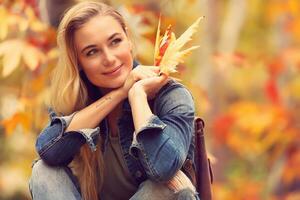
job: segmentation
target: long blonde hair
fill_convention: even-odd
[[[68,115],[87,106],[91,101],[88,86],[88,80],[81,77],[74,41],[74,33],[77,30],[89,20],[98,15],[111,16],[119,22],[126,34],[127,34],[126,26],[124,20],[120,14],[111,7],[103,3],[95,2],[81,2],[70,8],[64,15],[58,28],[57,38],[57,42],[60,52],[58,64],[53,72],[51,88],[50,105],[57,113],[61,113],[64,115]],[[78,177],[83,198],[87,200],[94,199],[98,199],[98,190],[102,187],[103,181],[103,157],[100,148],[98,147],[96,152],[92,153],[87,144],[86,144],[81,147],[79,155],[74,160],[76,168],[80,170]]]

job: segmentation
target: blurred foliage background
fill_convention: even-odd
[[[300,119],[300,0],[156,0],[138,0],[127,1],[110,0],[105,2],[115,6],[126,19],[135,41],[138,59],[145,64],[153,64],[153,46],[159,13],[163,14],[162,25],[163,31],[169,24],[173,24],[173,30],[178,36],[200,16],[204,15],[205,19],[201,22],[199,30],[192,43],[202,45],[179,66],[179,72],[176,76],[192,91],[197,107],[197,114],[205,120],[206,140],[215,175],[215,181],[213,185],[213,195],[216,200],[234,199],[239,200],[260,200],[264,199],[279,200],[300,200]],[[47,13],[47,2],[40,0],[0,0],[0,151],[0,199],[30,199],[27,183],[31,173],[31,161],[37,157],[34,149],[35,139],[48,120],[46,103],[48,98],[49,76],[57,61],[56,28],[50,25],[51,19]],[[61,0],[54,10],[58,10],[64,5]]]

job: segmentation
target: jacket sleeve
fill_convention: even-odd
[[[69,116],[65,116],[59,117],[52,111],[50,111],[50,121],[46,127],[42,131],[37,138],[36,143],[36,149],[41,159],[45,161],[48,165],[55,166],[64,166],[69,164],[73,159],[76,153],[78,153],[80,148],[83,144],[88,143],[92,150],[96,150],[96,141],[100,131],[99,127],[92,129],[81,129],[77,131],[73,131],[65,132],[65,128],[66,129],[70,123],[75,113],[74,113]]]
[[[137,158],[139,158],[149,178],[159,182],[169,181],[182,166],[187,156],[194,132],[194,121],[195,111],[193,99],[189,91],[180,84],[177,85],[169,87],[157,96],[154,106],[154,114],[150,119],[147,125],[140,129],[138,133],[134,134],[134,138],[130,149],[130,153]]]

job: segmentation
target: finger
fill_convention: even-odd
[[[149,77],[158,77],[158,75],[159,71],[154,71],[150,70],[144,73],[147,73]]]
[[[152,66],[148,69],[150,69],[156,73],[159,73],[160,71],[160,67],[156,66]]]
[[[151,71],[144,71],[140,73],[142,74],[144,78],[149,78],[158,76],[155,74],[157,73],[155,73]]]
[[[147,77],[157,76],[158,72],[159,74],[159,69],[155,69],[148,66],[145,66],[141,67],[138,71],[137,69],[137,74],[147,74]],[[157,68],[156,66],[155,68]]]
[[[158,78],[160,79],[158,79],[161,84],[166,84],[168,81],[168,75],[164,74],[161,74]]]
[[[156,76],[154,77],[158,76],[158,71],[156,71],[150,70],[146,72],[149,76],[153,77]]]
[[[158,66],[141,66],[140,70],[143,71],[151,71],[156,73],[157,75],[160,71],[160,67]]]

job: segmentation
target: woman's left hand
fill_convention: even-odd
[[[140,92],[146,95],[148,99],[153,99],[156,95],[159,90],[168,82],[168,76],[164,74],[160,74],[160,76],[156,76],[143,79],[136,82],[129,91],[129,96],[135,95],[137,93],[135,92]]]

